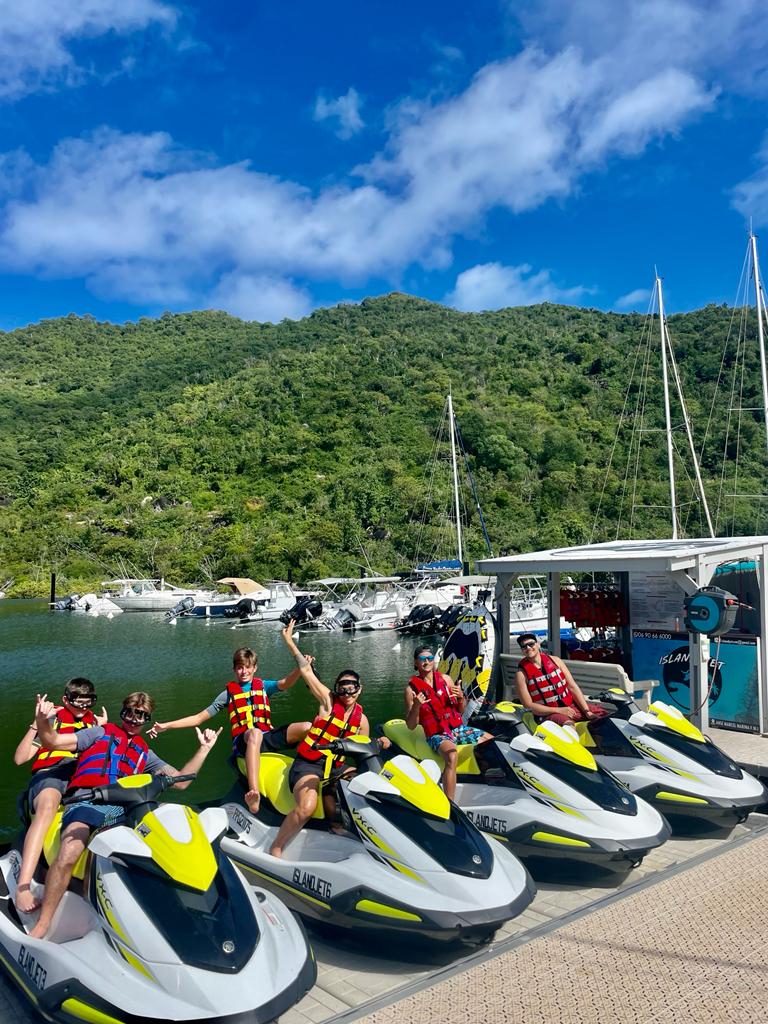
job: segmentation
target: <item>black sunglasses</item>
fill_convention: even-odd
[[[519,645],[521,649],[526,650],[537,646],[537,641],[527,641]]]
[[[139,709],[131,708],[125,708],[120,710],[120,716],[123,721],[132,721],[136,723],[145,723],[151,719],[151,712]]]

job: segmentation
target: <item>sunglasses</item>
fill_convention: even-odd
[[[151,717],[151,712],[138,709],[128,708],[130,709],[121,709],[120,716],[123,721],[129,722],[133,722],[137,724],[143,724],[149,721]]]
[[[63,696],[66,701],[76,707],[88,707],[96,703],[97,695],[95,694],[91,696],[85,695],[78,695],[65,692]]]
[[[537,641],[528,641],[519,645],[522,650],[525,650],[533,648],[537,646]]]
[[[429,662],[434,661],[434,655],[417,655],[417,660],[424,662]]]

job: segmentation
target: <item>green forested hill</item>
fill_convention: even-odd
[[[47,573],[55,568],[71,588],[98,581],[128,559],[137,569],[188,582],[210,574],[300,578],[356,571],[365,551],[375,569],[389,572],[435,552],[445,527],[449,480],[438,478],[417,552],[434,439],[446,393],[450,387],[496,552],[588,541],[604,486],[595,540],[616,536],[624,486],[628,438],[620,438],[610,473],[606,471],[644,318],[550,305],[467,315],[399,294],[317,312],[303,321],[261,326],[214,312],[171,315],[118,327],[72,316],[0,335],[0,577],[16,575],[16,593],[47,592]],[[732,310],[709,307],[669,321],[695,429],[703,436]],[[659,435],[641,451],[635,505],[666,502],[664,439]],[[757,412],[741,423],[741,490],[764,492],[764,440]],[[705,453],[705,473],[713,496],[721,475],[721,444],[728,402],[725,388],[715,411],[713,440]],[[639,510],[634,535],[667,535],[665,511]],[[752,344],[746,364],[747,405],[754,406],[759,374]],[[645,426],[660,425],[660,384],[649,390]],[[745,503],[736,510],[735,533],[755,530],[754,508]],[[485,553],[476,519],[468,528],[471,557]],[[688,533],[701,532],[693,507]]]

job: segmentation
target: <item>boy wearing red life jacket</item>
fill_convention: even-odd
[[[492,738],[491,734],[463,724],[463,713],[466,708],[466,698],[460,686],[449,677],[436,670],[434,652],[428,647],[420,647],[414,654],[414,673],[404,691],[406,710],[406,724],[411,731],[421,724],[429,747],[444,758],[444,768],[441,781],[446,796],[452,800],[455,796],[457,769],[457,744],[475,744]]]
[[[530,632],[518,636],[518,644],[523,654],[516,675],[516,681],[519,697],[526,710],[532,712],[537,721],[547,720],[559,725],[605,717],[608,713],[606,709],[588,702],[570,672],[561,659],[542,651],[537,637]]]
[[[284,847],[301,829],[314,812],[317,805],[320,784],[326,774],[326,756],[323,751],[333,740],[356,734],[367,736],[371,733],[369,723],[358,700],[362,688],[358,673],[351,669],[341,672],[337,678],[332,691],[320,681],[312,669],[310,660],[300,652],[292,636],[294,620],[282,632],[284,640],[297,661],[299,670],[312,694],[319,702],[318,712],[306,736],[297,747],[297,755],[290,769],[289,782],[296,804],[295,808],[284,818],[270,851],[271,856],[282,857]],[[335,759],[334,768],[343,769],[343,759]]]
[[[269,696],[277,692],[282,692],[292,687],[301,675],[297,668],[280,680],[266,680],[256,677],[257,655],[249,648],[239,648],[233,655],[233,668],[236,679],[229,682],[208,707],[195,715],[165,723],[155,722],[148,734],[152,738],[169,729],[199,726],[224,709],[228,708],[235,757],[245,757],[248,790],[245,795],[246,806],[253,813],[258,812],[260,801],[258,782],[261,749],[276,753],[287,746],[293,746],[305,736],[310,727],[310,722],[299,722],[276,728],[272,724]]]
[[[84,728],[77,732],[58,733],[50,724],[49,717],[55,706],[38,696],[36,725],[43,747],[77,753],[78,759],[67,788],[71,793],[114,783],[123,777],[142,773],[167,775],[194,774],[198,772],[216,741],[221,730],[196,730],[200,747],[180,771],[165,762],[149,749],[141,733],[154,711],[154,700],[145,692],[134,692],[125,698],[120,713],[120,725],[109,723]],[[123,814],[122,807],[89,803],[86,799],[68,805],[63,815],[60,850],[48,873],[40,916],[35,926],[29,933],[32,938],[44,938],[55,912],[69,884],[75,864],[85,848],[94,829],[117,823]],[[189,780],[174,788],[185,789],[190,784]]]
[[[40,905],[29,889],[43,846],[45,836],[58,810],[75,766],[76,755],[68,751],[55,751],[41,745],[36,725],[32,723],[14,753],[14,761],[18,766],[32,759],[31,770],[33,775],[23,800],[33,818],[25,836],[19,877],[16,890],[15,905],[20,912],[31,913]],[[92,681],[82,677],[75,677],[66,684],[60,707],[56,708],[50,722],[56,733],[73,733],[80,729],[107,722],[106,708],[102,708],[102,715],[97,717],[91,710],[97,697]]]

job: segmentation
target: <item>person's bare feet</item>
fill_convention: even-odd
[[[249,811],[254,814],[258,812],[260,804],[260,792],[257,790],[248,790],[245,795],[245,801]]]
[[[45,926],[41,927],[40,922],[38,922],[34,927],[34,928],[30,930],[29,935],[30,938],[43,939],[49,927]]]
[[[41,901],[33,895],[29,884],[24,883],[18,886],[16,891],[15,902],[16,909],[22,913],[28,914],[33,912],[41,906]]]
[[[278,859],[282,859],[282,848],[277,846],[272,846],[270,850],[270,855]]]

